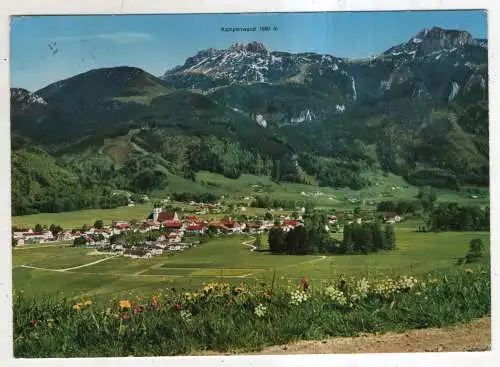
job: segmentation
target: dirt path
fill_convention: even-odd
[[[474,321],[470,323],[443,328],[434,328],[414,330],[399,334],[392,332],[384,334],[367,334],[356,337],[341,337],[318,341],[302,341],[285,345],[267,347],[263,351],[245,354],[273,355],[280,354],[342,354],[361,353],[395,353],[418,352],[451,352],[482,351],[491,350],[491,320],[489,316]],[[213,352],[202,352],[196,355],[215,355],[220,354]]]
[[[33,269],[51,271],[62,272],[66,272],[72,270],[78,269],[94,265],[102,262],[107,261],[120,255],[113,255],[115,256],[110,256],[93,262],[84,264],[79,266],[61,269],[55,269],[43,268],[34,266],[26,265],[21,265],[20,267],[28,268]]]

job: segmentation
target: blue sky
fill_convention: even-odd
[[[16,17],[11,20],[11,85],[34,91],[53,82],[94,68],[126,65],[139,67],[155,75],[161,75],[168,69],[184,63],[185,59],[203,48],[226,48],[235,42],[260,41],[270,50],[297,52],[315,52],[344,57],[365,57],[380,53],[392,46],[406,41],[421,30],[435,26],[469,31],[474,38],[487,38],[486,12],[480,11],[447,11],[421,12],[408,11],[400,12],[287,13],[273,14],[154,15],[58,16]],[[260,26],[279,27],[277,32],[221,32],[221,27],[246,26]]]

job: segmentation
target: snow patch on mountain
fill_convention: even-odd
[[[265,128],[267,127],[267,122],[261,114],[257,114],[259,115],[256,115],[255,119],[258,125],[259,125]]]
[[[308,122],[312,121],[312,117],[313,117],[309,109],[308,108],[306,112],[302,111],[300,115],[298,117],[292,118],[291,117],[290,122],[295,123],[301,123],[306,121]]]
[[[346,108],[345,105],[341,104],[337,104],[335,108],[336,108],[336,112],[340,112],[338,113],[344,112]]]
[[[353,93],[352,97],[355,102],[357,99],[357,94],[355,81],[354,77],[351,76],[350,79],[351,77],[351,81],[352,93]]]
[[[457,82],[452,82],[452,89],[449,95],[448,100],[448,101],[452,101],[456,96],[460,89],[460,87]]]

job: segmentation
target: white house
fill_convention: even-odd
[[[153,256],[162,255],[163,253],[163,249],[159,248],[154,248],[149,251]]]

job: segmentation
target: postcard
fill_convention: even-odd
[[[12,16],[10,22],[10,136],[13,350],[14,358],[141,357],[456,352],[491,351],[490,138],[487,10],[411,11],[77,15]]]

